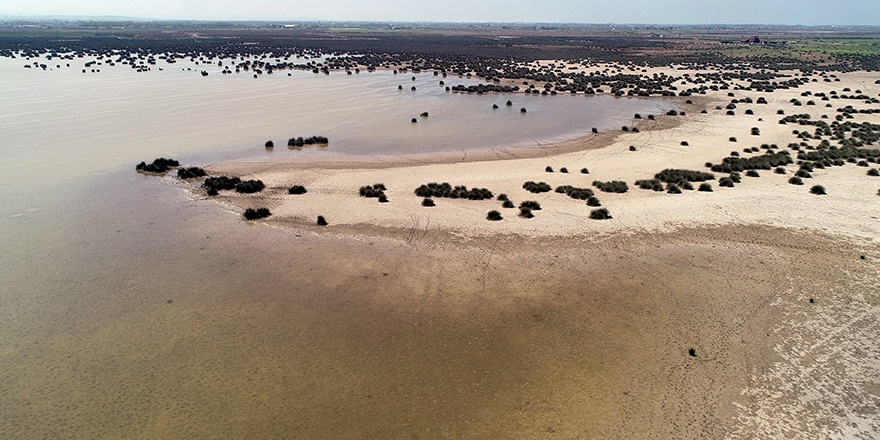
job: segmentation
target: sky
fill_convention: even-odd
[[[527,22],[572,23],[707,24],[862,25],[880,25],[880,0],[591,0],[361,0],[73,0],[3,0],[0,5],[0,16],[117,16],[162,19],[231,20],[290,20],[438,22]]]

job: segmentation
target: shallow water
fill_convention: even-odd
[[[531,144],[577,135],[592,127],[611,128],[627,123],[633,113],[657,113],[674,101],[574,96],[538,97],[452,94],[441,90],[434,75],[376,73],[316,75],[299,71],[252,78],[250,74],[201,76],[178,65],[140,74],[125,66],[101,67],[101,73],[80,73],[80,60],[51,71],[21,68],[25,60],[0,59],[0,287],[0,438],[129,438],[234,436],[324,438],[358,438],[365,432],[384,437],[493,436],[499,433],[545,432],[550,425],[575,430],[570,420],[554,420],[553,415],[566,400],[547,396],[585,367],[597,372],[601,384],[617,377],[610,366],[573,357],[572,352],[593,353],[590,343],[610,330],[585,325],[579,310],[568,306],[581,277],[561,286],[548,275],[569,273],[566,267],[545,272],[541,267],[511,276],[504,267],[494,267],[482,277],[472,275],[494,257],[479,251],[464,259],[422,250],[388,245],[361,243],[356,246],[245,222],[219,205],[195,200],[172,179],[138,175],[134,164],[163,155],[191,164],[264,156],[405,154]],[[288,136],[328,135],[330,147],[292,152],[283,146]],[[424,110],[431,116],[414,125],[408,120]],[[272,153],[261,148],[267,138],[279,144]],[[566,302],[541,301],[567,291]],[[448,86],[468,82],[449,77]],[[548,361],[566,355],[563,365]],[[589,413],[602,416],[601,404]],[[538,419],[543,425],[522,426]]]

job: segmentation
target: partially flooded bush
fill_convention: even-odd
[[[172,159],[160,158],[155,159],[152,163],[148,164],[144,162],[139,163],[136,167],[137,171],[160,174],[167,172],[170,168],[179,166],[179,161]]]
[[[255,220],[268,217],[272,213],[266,208],[259,208],[255,210],[250,208],[245,210],[243,215],[246,220]]]
[[[201,177],[204,177],[208,174],[204,170],[198,167],[190,167],[186,168],[179,168],[177,174],[179,179],[189,179]]]

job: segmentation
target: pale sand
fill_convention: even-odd
[[[818,170],[801,187],[786,183],[798,166],[789,164],[786,176],[760,170],[761,178],[746,178],[735,188],[721,188],[714,182],[714,193],[689,191],[677,196],[634,188],[635,180],[649,178],[666,167],[706,171],[704,162],[718,163],[732,151],[767,144],[786,145],[797,140],[791,130],[812,128],[778,124],[777,109],[784,109],[786,114],[810,113],[815,120],[825,113],[832,122],[837,108],[850,104],[858,108],[871,107],[854,100],[831,100],[835,108],[826,108],[817,98],[799,96],[805,90],[824,93],[849,87],[872,97],[880,94],[880,85],[872,84],[878,75],[867,73],[840,74],[841,82],[811,84],[801,88],[765,93],[734,91],[737,98],[765,96],[769,104],[739,104],[734,117],[714,108],[730,101],[725,90],[691,98],[695,104],[682,106],[687,116],[657,116],[657,121],[633,120],[640,133],[601,133],[541,149],[510,149],[443,157],[371,158],[360,163],[270,162],[229,163],[210,166],[211,173],[225,173],[263,181],[270,189],[256,196],[223,195],[220,199],[242,207],[268,206],[273,214],[270,222],[287,222],[309,230],[317,215],[324,215],[332,225],[326,232],[387,228],[402,230],[427,228],[469,237],[503,234],[508,235],[573,237],[616,232],[671,230],[681,226],[704,224],[755,224],[810,229],[876,240],[880,235],[880,180],[866,175],[866,168],[851,165]],[[505,193],[517,204],[524,200],[537,200],[543,208],[533,219],[518,218],[516,209],[502,209],[496,200],[474,201],[437,198],[435,208],[424,208],[412,191],[423,183],[444,181],[454,185],[488,188],[495,194]],[[587,221],[591,207],[554,192],[533,195],[520,187],[527,180],[591,188],[591,181],[624,180],[631,188],[627,194],[596,193],[605,208],[610,210],[614,221]],[[390,204],[356,196],[358,187],[383,182]],[[288,196],[285,189],[294,184],[307,186],[308,195]],[[818,198],[808,192],[810,185],[823,184],[830,195]],[[501,211],[505,221],[486,222],[486,212],[494,209]],[[816,99],[817,105],[795,107],[789,99]],[[858,115],[855,120],[880,123],[880,114]],[[751,127],[759,127],[761,136],[751,136]],[[579,174],[583,167],[589,168],[590,175]],[[569,174],[559,173],[560,167],[567,167]],[[745,109],[753,109],[754,116],[744,114]],[[543,171],[549,164],[556,173]],[[728,142],[733,135],[739,142]],[[698,113],[705,107],[709,114]]]
[[[346,347],[358,359],[361,382],[349,383],[351,371],[339,371],[342,401],[312,396],[320,405],[297,408],[301,423],[285,422],[289,430],[326,436],[350,436],[351,430],[394,437],[413,434],[497,438],[686,438],[870,438],[880,434],[880,351],[875,340],[880,320],[880,255],[875,248],[880,235],[880,180],[854,164],[815,171],[802,187],[786,183],[796,166],[783,176],[760,170],[761,178],[745,178],[735,187],[672,195],[634,188],[633,182],[667,168],[704,170],[704,161],[718,162],[731,151],[773,142],[784,149],[798,125],[778,125],[776,111],[835,116],[834,108],[790,105],[789,100],[805,90],[824,93],[849,87],[877,97],[876,74],[854,73],[840,75],[841,81],[767,93],[735,91],[736,98],[766,96],[769,105],[739,104],[734,117],[714,108],[728,103],[727,91],[692,98],[696,104],[682,106],[688,115],[639,121],[641,132],[592,135],[543,151],[510,150],[489,152],[483,157],[397,159],[375,158],[364,163],[226,163],[209,166],[211,172],[262,180],[270,187],[259,195],[226,195],[219,198],[239,213],[245,207],[269,207],[274,215],[263,223],[285,225],[295,235],[351,250],[326,270],[347,276],[344,292],[368,303],[333,306],[337,309],[364,307],[366,317],[393,310],[388,329],[355,319],[344,324],[350,332],[363,332],[361,343]],[[533,219],[522,219],[496,202],[434,198],[437,206],[425,209],[412,191],[422,183],[444,181],[508,194],[513,201],[536,200],[544,207]],[[534,195],[520,188],[524,180],[588,187],[593,180],[626,180],[629,194],[596,193],[615,218],[609,221],[588,220],[589,206],[554,192]],[[358,186],[384,182],[390,204],[356,196]],[[376,383],[410,381],[373,402]],[[285,190],[294,183],[308,187],[307,195],[289,196]],[[390,358],[399,359],[414,376],[386,367]],[[345,425],[326,426],[336,404]],[[872,107],[855,100],[831,100],[833,106]],[[491,223],[484,217],[491,208],[501,211],[505,220]],[[827,197],[808,193],[813,184],[825,185]],[[313,226],[317,215],[327,216],[330,227]],[[880,122],[876,115],[856,115],[855,121]],[[760,127],[761,136],[750,136],[751,127]],[[687,356],[687,348],[696,348],[697,358]],[[381,424],[368,422],[383,413]],[[558,172],[544,173],[547,164]]]

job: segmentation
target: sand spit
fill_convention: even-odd
[[[324,215],[332,225],[324,233],[360,234],[370,230],[384,234],[422,229],[466,237],[504,235],[576,237],[607,233],[669,230],[683,226],[705,224],[755,224],[809,229],[876,240],[880,236],[878,178],[866,175],[867,168],[854,165],[816,169],[802,187],[787,182],[798,169],[797,161],[785,167],[785,175],[759,169],[760,177],[746,177],[734,188],[725,188],[712,181],[713,192],[686,191],[681,195],[635,189],[635,180],[649,179],[665,168],[707,171],[706,162],[719,163],[733,151],[745,158],[769,152],[788,151],[793,158],[798,153],[787,146],[801,141],[792,130],[812,131],[813,127],[778,123],[786,115],[807,113],[815,120],[833,122],[838,109],[850,104],[859,109],[878,106],[848,99],[820,100],[800,95],[807,90],[832,96],[832,91],[845,95],[844,89],[859,90],[863,95],[876,96],[880,90],[871,73],[857,72],[838,75],[840,82],[819,82],[788,90],[778,89],[771,93],[736,90],[711,91],[678,109],[685,116],[645,115],[631,124],[640,130],[605,132],[542,148],[497,150],[476,154],[440,157],[372,158],[359,162],[236,162],[212,165],[209,172],[262,180],[270,189],[256,196],[224,195],[219,199],[239,207],[269,207],[274,214],[270,220],[309,230],[317,215]],[[532,219],[517,218],[517,209],[501,209],[501,202],[435,199],[436,207],[424,208],[412,191],[431,181],[488,189],[496,195],[504,193],[517,205],[524,200],[538,201],[543,209]],[[554,188],[563,185],[593,189],[602,204],[614,217],[613,221],[585,221],[593,207],[554,192],[532,194],[521,188],[525,181],[544,181]],[[389,204],[356,196],[359,186],[384,183]],[[625,181],[631,186],[627,194],[602,193],[592,186],[592,181]],[[880,123],[880,113],[854,115],[857,122]],[[293,185],[305,185],[309,194],[289,197],[286,189]],[[486,212],[499,209],[505,220],[485,222]],[[751,98],[752,104],[739,102],[733,116],[727,114],[728,102]],[[818,197],[808,192],[812,185],[823,185],[829,195]],[[815,99],[818,105],[795,105],[791,100]],[[754,103],[762,97],[768,104]],[[772,151],[761,146],[778,146]],[[718,180],[727,174],[715,173]]]
[[[464,437],[525,438],[561,433],[563,438],[868,438],[878,435],[880,352],[876,343],[880,281],[876,244],[880,236],[880,180],[855,163],[815,170],[802,186],[787,183],[798,169],[797,160],[780,174],[765,169],[727,189],[712,181],[713,192],[685,191],[680,195],[639,189],[633,183],[668,168],[708,171],[704,162],[718,163],[734,151],[744,157],[783,150],[798,155],[788,144],[804,141],[792,133],[813,128],[778,122],[785,115],[805,113],[831,124],[841,107],[877,108],[876,104],[840,99],[797,106],[792,100],[808,101],[803,92],[831,94],[848,88],[873,97],[880,93],[874,74],[856,72],[837,75],[840,81],[811,83],[800,88],[763,93],[742,90],[709,92],[678,109],[686,115],[633,119],[637,131],[600,133],[541,149],[490,151],[476,157],[373,158],[359,163],[329,162],[222,163],[209,166],[209,172],[265,181],[269,189],[257,195],[221,195],[218,199],[238,211],[248,207],[269,207],[273,214],[265,223],[317,234],[317,239],[397,243],[395,266],[410,272],[370,298],[378,304],[395,304],[395,310],[419,310],[420,320],[438,309],[480,325],[460,335],[477,345],[462,347],[473,373],[482,378],[466,385],[458,375],[446,375],[430,402],[419,400],[417,407],[435,407],[434,417],[457,421],[431,432]],[[535,200],[543,207],[527,220],[495,200],[434,199],[435,207],[424,207],[412,190],[427,182],[444,182],[503,193],[516,203]],[[588,220],[592,206],[553,191],[533,195],[521,187],[526,180],[593,189],[613,220]],[[516,391],[493,382],[505,375],[495,363],[504,359],[533,383]],[[490,400],[508,408],[502,417],[466,397],[480,386],[497,391]],[[604,193],[591,186],[593,181],[623,180],[631,186],[626,194]],[[358,187],[382,182],[389,203],[357,196]],[[504,353],[528,361],[528,367],[492,351],[501,336],[520,351]],[[501,329],[520,318],[533,320],[537,333]],[[739,103],[733,116],[727,114],[728,92],[754,103]],[[854,122],[880,123],[880,114],[854,114]],[[392,429],[398,434],[422,423],[411,419]],[[305,185],[306,195],[287,195],[291,185]],[[486,221],[489,210],[501,211],[503,221]],[[824,185],[827,196],[810,194],[811,185]],[[328,218],[329,227],[313,226],[318,214]],[[454,401],[465,413],[443,406]],[[444,356],[435,362],[459,362]]]

